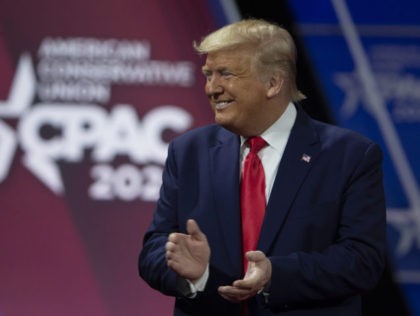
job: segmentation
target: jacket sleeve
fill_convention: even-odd
[[[151,224],[144,237],[142,250],[141,250],[138,262],[139,275],[153,288],[166,295],[172,296],[176,297],[175,308],[189,315],[232,315],[239,314],[240,305],[231,303],[225,300],[218,294],[217,289],[221,284],[230,284],[236,279],[232,276],[227,274],[214,266],[210,263],[209,278],[203,292],[199,292],[195,298],[188,298],[183,290],[183,285],[176,273],[167,267],[165,255],[165,246],[169,234],[173,232],[185,232],[185,228],[183,225],[190,214],[179,210],[185,208],[185,201],[178,201],[180,194],[180,179],[177,177],[183,168],[179,165],[185,164],[189,164],[189,160],[180,158],[176,153],[185,154],[185,148],[178,151],[176,150],[178,143],[175,142],[170,144],[168,151],[168,155],[163,174],[163,182],[161,187],[160,194]],[[191,193],[192,188],[189,187],[188,192]]]
[[[143,247],[140,253],[138,264],[139,274],[151,287],[167,295],[177,296],[181,294],[177,288],[177,275],[167,267],[165,256],[165,244],[170,233],[180,231],[177,220],[177,173],[175,159],[173,152],[173,144],[171,143],[168,150],[168,157],[166,161],[163,173],[163,183],[160,190],[160,195],[152,221],[143,239]]]

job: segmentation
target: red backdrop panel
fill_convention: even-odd
[[[204,82],[201,73],[202,60],[193,52],[192,43],[214,28],[214,22],[206,1],[107,0],[39,1],[1,0],[0,9],[0,315],[72,315],[171,315],[172,300],[152,290],[137,275],[137,259],[143,235],[150,221],[158,191],[168,141],[186,130],[212,121],[212,115],[203,91]]]

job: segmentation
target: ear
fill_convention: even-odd
[[[269,99],[274,97],[278,95],[280,92],[282,88],[284,82],[284,78],[282,77],[280,73],[274,73],[269,79],[267,82],[267,91],[266,95]]]

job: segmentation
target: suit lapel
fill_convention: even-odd
[[[320,149],[318,137],[317,133],[314,131],[306,114],[298,106],[298,114],[280,163],[267,207],[259,240],[258,248],[265,253],[269,252],[271,244],[274,241],[282,226],[298,191],[316,158]]]
[[[218,143],[214,146],[209,148],[210,166],[210,177],[212,181],[214,195],[214,199],[216,207],[216,212],[225,242],[225,246],[233,269],[241,268],[241,242],[239,184],[239,145],[240,147],[239,137],[221,128],[219,136]]]

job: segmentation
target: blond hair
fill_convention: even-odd
[[[255,51],[253,63],[259,73],[264,76],[272,72],[280,71],[284,77],[289,96],[294,101],[304,100],[305,96],[296,88],[296,50],[294,42],[288,31],[281,27],[263,20],[251,19],[246,19],[223,27],[209,34],[200,43],[194,43],[194,47],[199,54],[206,54],[217,51],[231,49],[241,46],[252,47]]]

